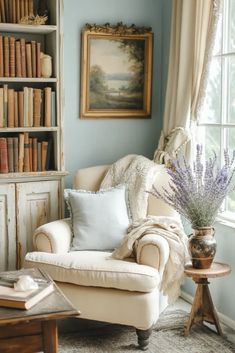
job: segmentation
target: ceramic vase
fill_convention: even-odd
[[[52,57],[48,55],[42,53],[41,56],[41,76],[46,78],[50,78],[52,75]]]
[[[199,269],[208,269],[211,265],[215,256],[216,250],[216,241],[214,236],[215,232],[214,227],[201,227],[199,228],[193,229],[193,233],[189,239],[189,251],[191,255],[192,263],[192,267]]]

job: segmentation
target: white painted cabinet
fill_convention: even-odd
[[[49,181],[15,183],[9,184],[0,184],[0,271],[13,269],[22,267],[25,254],[29,251],[33,250],[32,236],[35,229],[39,226],[50,221],[60,218],[61,212],[61,189],[59,180],[47,180]]]
[[[15,184],[6,184],[0,185],[0,271],[11,270],[16,268],[16,230],[15,207]]]

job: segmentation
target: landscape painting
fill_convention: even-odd
[[[88,35],[84,44],[83,53],[82,82],[82,102],[83,106],[82,113],[83,117],[108,118],[112,118],[149,117],[150,113],[151,91],[152,51],[150,47],[149,38],[146,34],[130,35],[108,35],[99,33]]]

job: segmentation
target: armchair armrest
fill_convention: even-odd
[[[141,238],[138,243],[136,249],[136,259],[137,263],[147,265],[153,267],[159,271],[160,277],[162,277],[164,269],[169,257],[169,247],[168,243],[166,239],[156,234],[147,234]]]
[[[36,251],[44,252],[57,253],[65,253],[69,251],[72,238],[71,221],[68,217],[67,219],[57,220],[43,225],[37,228],[34,233],[33,237],[33,241],[34,247]]]

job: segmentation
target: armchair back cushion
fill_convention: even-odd
[[[102,181],[109,168],[108,164],[103,166],[97,166],[78,170],[75,175],[73,185],[73,189],[79,189],[95,191],[99,190]],[[177,217],[175,218],[180,219],[179,215],[173,208],[168,205],[163,201],[149,194],[148,203],[148,207],[147,214],[149,215]],[[170,178],[168,174],[164,165],[157,165],[158,170],[154,184],[159,191],[161,191],[162,187],[169,188],[169,184]]]

